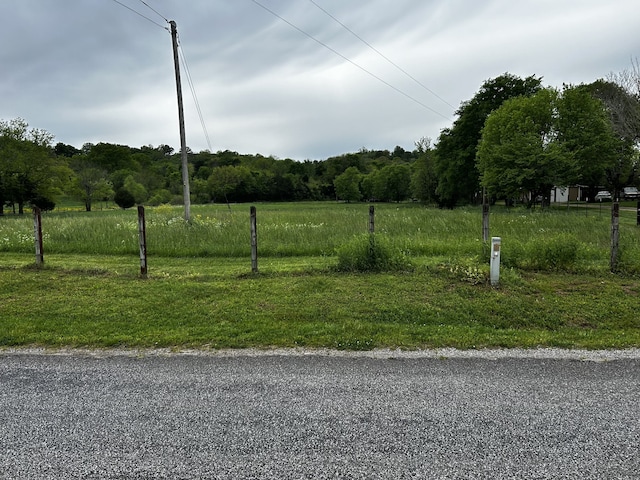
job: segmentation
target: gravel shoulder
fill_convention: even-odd
[[[527,359],[552,359],[600,362],[622,360],[640,360],[640,348],[617,350],[593,350],[548,348],[530,349],[493,349],[463,350],[452,348],[429,349],[423,350],[377,349],[366,351],[354,351],[327,349],[283,348],[245,349],[225,349],[217,350],[204,348],[200,349],[166,348],[149,349],[145,348],[106,348],[102,349],[80,348],[45,348],[28,347],[24,348],[0,348],[0,355],[42,355],[108,357],[160,357],[183,356],[242,357],[278,356],[303,357],[310,356],[354,358],[391,359],[449,358],[454,359]]]

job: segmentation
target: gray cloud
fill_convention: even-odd
[[[459,0],[314,0],[321,6],[447,102],[442,101],[396,69],[307,0],[259,0],[262,4],[358,65],[424,105],[418,104],[324,47],[249,0],[190,0],[146,0],[156,11],[176,21],[213,150],[225,149],[303,159],[318,159],[363,148],[413,148],[413,142],[425,135],[436,139],[441,129],[451,125],[455,108],[473,96],[483,81],[508,71],[521,76],[542,75],[546,85],[559,87],[564,83],[587,83],[628,67],[640,48],[635,24],[640,16],[640,5],[636,0],[488,1]],[[134,146],[165,143],[179,146],[170,33],[110,0],[71,0],[59,1],[25,0],[0,3],[0,14],[5,21],[0,37],[4,47],[0,53],[0,119],[24,118],[34,127],[48,129],[59,141],[79,146],[86,142],[106,141]],[[183,71],[188,144],[195,151],[208,148]],[[138,0],[120,0],[164,27],[164,21]]]

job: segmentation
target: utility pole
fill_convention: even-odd
[[[176,22],[170,20],[174,60],[178,105],[178,110],[180,134],[181,150],[182,175],[183,185],[183,193],[185,213],[185,221],[190,222],[190,191],[189,180],[188,161],[186,147],[186,139],[182,92],[179,65],[177,34],[177,27]]]

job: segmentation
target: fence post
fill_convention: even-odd
[[[482,223],[483,243],[486,244],[489,240],[489,203],[487,195],[483,193],[482,214]]]
[[[41,219],[41,209],[37,207],[33,207],[34,217],[34,233],[35,243],[36,265],[38,268],[42,267],[44,263],[43,248],[42,222]]]
[[[615,199],[614,199],[611,211],[611,238],[610,261],[610,270],[613,272],[617,271],[619,251],[619,202]]]
[[[144,206],[140,205],[138,207],[138,222],[139,238],[140,260],[140,274],[142,278],[147,278],[147,253],[146,230],[145,213]]]
[[[250,210],[251,232],[251,264],[253,273],[258,273],[258,262],[257,239],[257,226],[256,207],[251,205]]]
[[[369,233],[373,234],[374,233],[375,219],[375,208],[372,204],[369,208]]]

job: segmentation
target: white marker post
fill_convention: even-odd
[[[500,268],[500,261],[501,237],[492,237],[492,243],[490,263],[490,280],[492,286],[497,286],[499,282]]]

